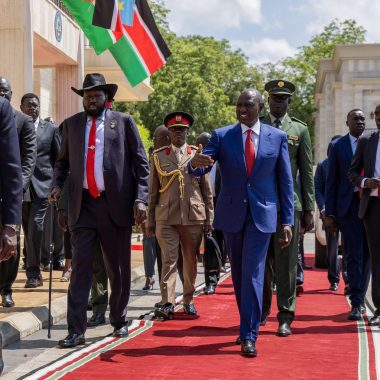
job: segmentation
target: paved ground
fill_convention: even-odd
[[[24,328],[23,335],[20,340],[20,335],[12,338],[10,343],[2,350],[5,362],[4,379],[17,379],[34,369],[40,367],[45,363],[54,361],[72,351],[56,348],[57,341],[67,335],[65,315],[66,311],[66,297],[67,283],[59,283],[61,272],[54,272],[53,279],[53,295],[54,299],[53,316],[55,320],[51,339],[47,339],[47,331],[45,326],[47,319],[47,312],[46,307],[48,295],[47,291],[48,281],[45,282],[44,287],[33,290],[24,289],[25,274],[21,271],[17,280],[15,295],[17,307],[9,310],[0,309],[0,323],[1,333],[6,336],[9,331],[9,323],[3,323],[10,318],[20,319],[18,328],[23,331],[23,321],[20,315],[24,315],[29,321],[35,319],[39,320],[33,327],[28,330]],[[141,291],[145,281],[143,268],[142,251],[134,250],[132,256],[132,265],[133,279],[131,295],[129,306],[129,317],[131,322],[137,319],[144,318],[144,314],[150,313],[155,303],[160,301],[160,295],[158,287],[158,279],[156,275],[156,287],[151,291]],[[86,333],[86,338],[89,343],[98,340],[111,333],[113,328],[108,324],[96,328],[88,329]],[[305,252],[314,254],[314,234],[307,234],[305,240]],[[204,280],[203,267],[200,263],[198,267],[197,286],[203,285]],[[177,283],[177,294],[180,295],[182,290],[181,284],[178,278]],[[139,245],[135,235],[132,244]],[[304,277],[307,285],[307,270]],[[14,326],[17,320],[11,322]],[[91,317],[91,311],[87,315]],[[326,277],[326,286],[328,285]]]

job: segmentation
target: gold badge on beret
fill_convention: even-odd
[[[277,87],[282,87],[280,88],[284,87],[285,83],[283,81],[279,81],[277,85],[279,86]]]

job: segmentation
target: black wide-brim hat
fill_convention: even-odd
[[[114,84],[107,84],[105,79],[103,75],[98,73],[91,73],[87,74],[83,82],[83,89],[77,89],[71,86],[71,88],[75,93],[83,97],[84,91],[91,90],[97,90],[95,89],[104,90],[108,95],[108,99],[113,99],[118,89],[118,85]]]

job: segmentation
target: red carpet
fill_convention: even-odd
[[[200,316],[196,319],[185,316],[180,310],[173,321],[155,322],[145,331],[113,348],[111,343],[120,343],[117,339],[105,343],[100,356],[94,348],[94,359],[78,367],[80,358],[70,361],[75,364],[70,368],[69,362],[60,366],[61,372],[52,370],[40,378],[91,379],[95,378],[110,379],[237,379],[247,375],[251,379],[330,379],[339,380],[358,379],[358,373],[369,375],[372,379],[376,379],[373,345],[370,330],[364,327],[359,337],[357,324],[347,320],[348,304],[342,291],[332,292],[327,290],[328,284],[326,272],[316,269],[305,272],[305,293],[297,299],[297,316],[292,326],[293,335],[287,338],[280,338],[275,335],[277,324],[275,313],[270,316],[266,326],[261,328],[260,334],[257,344],[258,358],[244,358],[239,354],[240,348],[234,343],[238,333],[238,316],[230,277],[217,288],[217,294],[210,296],[200,295],[195,301]],[[89,354],[85,353],[81,358],[86,358]]]

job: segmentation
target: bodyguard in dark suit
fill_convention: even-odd
[[[347,268],[349,288],[349,294],[351,305],[351,311],[348,317],[351,320],[361,320],[361,311],[364,311],[364,301],[369,279],[369,253],[363,223],[358,217],[359,205],[360,202],[359,193],[360,188],[353,185],[349,180],[347,175],[350,167],[352,158],[357,146],[357,142],[365,128],[365,118],[362,110],[358,109],[353,109],[348,113],[346,123],[349,129],[349,133],[331,143],[329,150],[327,171],[326,188],[325,213],[325,227],[328,232],[336,232],[338,227],[342,234],[344,242],[345,254],[347,258]]]
[[[72,272],[68,295],[68,336],[59,342],[60,347],[72,347],[85,342],[84,334],[86,330],[86,310],[92,275],[92,266],[97,238],[101,242],[105,264],[111,287],[110,304],[110,322],[114,328],[114,337],[124,337],[128,335],[127,307],[129,298],[131,275],[131,234],[133,222],[140,224],[145,221],[149,171],[147,157],[133,117],[106,109],[106,99],[113,99],[117,89],[116,84],[107,84],[102,74],[87,74],[82,89],[71,89],[83,98],[84,111],[64,120],[62,127],[62,144],[60,154],[55,166],[55,180],[50,199],[57,200],[67,176],[70,178],[68,212],[68,223],[71,233],[73,251]]]
[[[340,278],[340,272],[338,252],[339,231],[338,228],[336,232],[332,232],[325,230],[326,240],[326,244],[328,267],[328,278],[330,285],[330,290],[337,291]],[[318,163],[316,168],[314,180],[315,186],[315,195],[317,206],[319,210],[322,221],[324,224],[325,214],[325,189],[327,173],[328,159],[326,158]],[[340,135],[332,137],[331,143],[332,142],[341,137]],[[329,150],[328,148],[327,155]]]
[[[13,115],[16,125],[17,130],[21,161],[23,188],[23,195],[28,194],[29,185],[33,172],[36,160],[36,141],[35,130],[32,119],[28,116],[12,108]],[[17,255],[6,261],[7,262],[0,263],[0,291],[2,298],[2,307],[11,307],[15,305],[12,296],[12,286],[17,276],[20,257],[20,233],[18,230],[17,237]],[[0,77],[0,95],[10,101],[12,97],[12,91],[11,86],[8,80]]]
[[[21,221],[22,188],[22,177],[19,147],[16,128],[11,107],[7,99],[0,97],[0,201],[0,263],[9,259],[17,254],[17,231]],[[3,369],[2,350],[2,337],[0,333],[0,375]]]
[[[375,119],[378,130],[369,134],[362,136],[359,140],[358,146],[353,159],[351,165],[348,175],[352,183],[357,187],[362,188],[362,195],[359,208],[359,218],[363,221],[369,248],[371,259],[371,264],[372,276],[371,280],[372,290],[372,299],[376,309],[374,315],[368,322],[369,325],[379,325],[380,321],[380,223],[380,147],[379,140],[380,136],[379,132],[380,126],[380,104],[375,108]]]
[[[26,270],[27,280],[25,286],[27,288],[35,288],[42,285],[43,281],[40,271],[41,257],[41,252],[43,241],[43,230],[46,212],[48,203],[47,199],[51,189],[53,174],[53,167],[59,153],[60,145],[60,134],[58,128],[53,124],[45,121],[39,118],[39,110],[40,102],[38,96],[32,93],[26,93],[21,100],[21,110],[27,115],[32,117],[36,133],[37,147],[37,158],[29,188],[29,193],[25,195],[23,206],[23,228],[25,237],[26,265]]]

